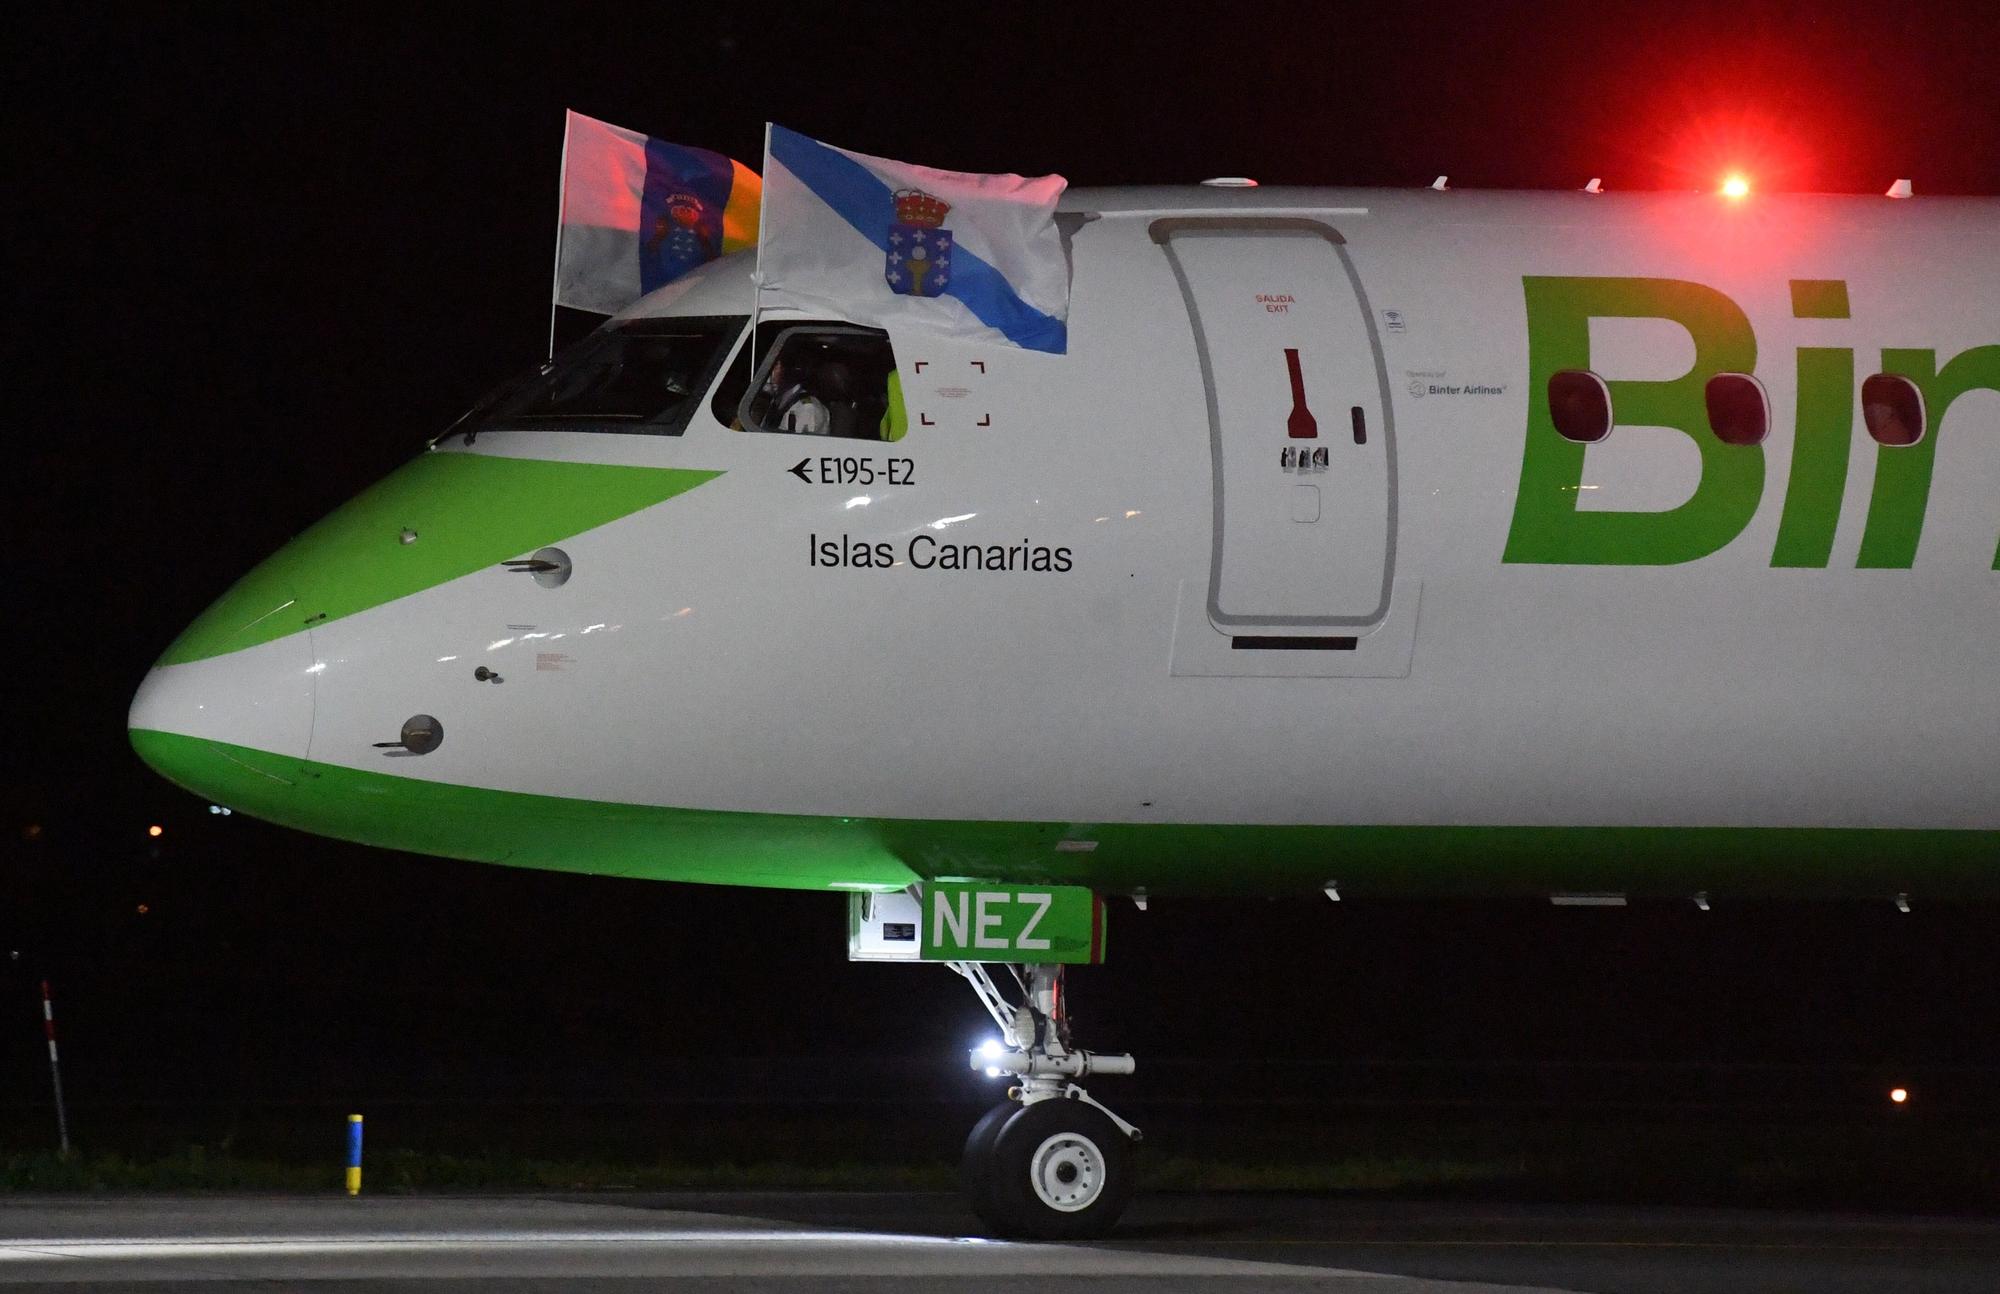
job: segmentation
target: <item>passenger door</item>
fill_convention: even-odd
[[[1150,226],[1180,282],[1201,363],[1211,435],[1213,534],[1207,608],[1213,627],[1234,637],[1312,637],[1378,625],[1388,613],[1395,540],[1395,461],[1383,363],[1364,291],[1340,232],[1316,218],[1246,216],[1162,218]]]

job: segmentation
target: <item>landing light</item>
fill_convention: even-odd
[[[1739,174],[1732,174],[1724,179],[1720,190],[1723,196],[1733,199],[1741,199],[1747,196],[1750,190],[1748,179]]]
[[[1003,1048],[999,1040],[989,1039],[979,1047],[979,1054],[988,1059],[998,1058],[1003,1052]]]
[[[162,826],[156,824],[150,825],[147,829],[147,836],[154,838],[162,837],[164,830]]]
[[[1909,1098],[1909,1093],[1907,1089],[1902,1087],[1895,1087],[1889,1093],[1889,1098],[1892,1103],[1899,1105],[1905,1104]]]

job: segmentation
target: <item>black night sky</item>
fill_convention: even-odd
[[[757,163],[766,117],[849,148],[956,169],[1064,173],[1074,186],[1250,175],[1267,182],[1526,187],[1695,188],[1740,164],[1765,188],[1873,193],[1908,175],[1921,193],[2000,193],[2000,22],[1985,5],[1428,4],[1070,10],[972,6],[490,5],[417,14],[410,6],[55,7],[9,18],[9,468],[4,475],[10,617],[0,889],[0,1154],[37,1136],[48,1086],[31,980],[54,979],[78,1118],[118,1103],[154,1103],[163,1124],[206,1102],[629,1097],[726,1085],[706,1057],[760,1058],[833,1092],[843,1065],[873,1065],[876,1097],[973,1099],[959,1048],[989,1031],[971,995],[943,969],[846,965],[842,899],[530,873],[367,850],[221,816],[148,773],[125,744],[124,709],[148,662],[237,575],[400,461],[544,345],[563,108]],[[1116,909],[1111,964],[1073,977],[1084,1041],[1139,1054],[1138,1098],[1193,1098],[1204,1058],[1239,1052],[1302,1063],[1283,1091],[1332,1106],[1416,1089],[1498,1109],[1572,1092],[1586,1099],[1863,1109],[1895,1078],[1968,1110],[2000,1091],[2000,950],[1993,907],[1766,904],[1745,909],[1554,912],[1540,904],[1334,904],[1302,901]]]

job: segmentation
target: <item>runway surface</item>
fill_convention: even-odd
[[[1595,1294],[2000,1290],[2000,1221],[1738,1211],[1584,1208],[1369,1201],[1281,1195],[1160,1195],[1137,1200],[1115,1240],[1074,1246],[997,1243],[969,1237],[970,1218],[946,1195],[762,1192],[451,1197],[7,1197],[0,1201],[0,1285],[89,1287],[157,1293],[339,1281],[350,1290],[501,1291],[511,1294],[579,1288],[849,1291],[959,1288],[976,1279],[982,1292],[1048,1290],[1051,1278],[1087,1278],[1092,1292],[1169,1290],[1209,1281],[1222,1289],[1478,1294],[1482,1291],[1589,1291]]]

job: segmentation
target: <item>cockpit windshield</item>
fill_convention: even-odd
[[[454,431],[472,435],[495,430],[566,430],[682,435],[748,321],[743,315],[629,320],[602,328],[522,380],[506,386],[471,412]]]

